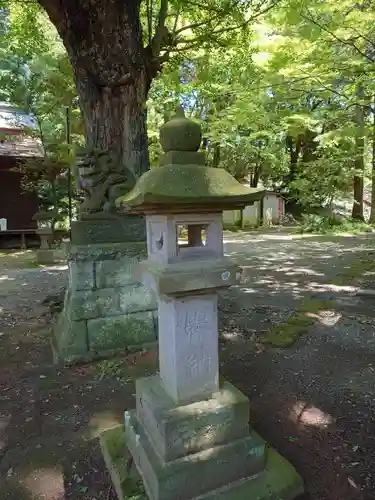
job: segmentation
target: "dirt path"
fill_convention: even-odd
[[[310,500],[375,499],[373,467],[375,459],[375,419],[373,415],[375,375],[374,309],[370,300],[352,298],[325,291],[319,286],[335,280],[338,271],[347,268],[371,252],[375,242],[374,237],[287,240],[285,235],[242,236],[227,234],[226,251],[244,265],[244,283],[221,300],[222,352],[222,373],[246,393],[252,400],[251,422],[278,450],[291,460],[305,478]],[[48,500],[111,500],[115,498],[98,448],[97,435],[100,430],[122,420],[124,409],[133,407],[134,379],[156,368],[156,353],[145,354],[73,368],[56,368],[51,365],[48,332],[45,328],[48,319],[46,307],[40,304],[47,295],[57,293],[65,283],[67,272],[64,266],[47,269],[26,268],[22,270],[2,265],[0,274],[0,499],[24,500],[38,498]],[[291,348],[282,350],[262,345],[255,341],[270,325],[283,321],[292,313],[301,297],[322,295],[336,306]]]

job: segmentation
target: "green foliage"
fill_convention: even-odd
[[[103,360],[98,363],[95,367],[95,372],[99,380],[103,380],[104,378],[113,377],[119,380],[126,378],[126,365],[124,360]]]
[[[335,233],[349,233],[353,234],[366,232],[370,232],[374,229],[370,225],[364,222],[354,220],[340,216],[334,216],[328,217],[315,214],[303,214],[303,220],[298,228],[298,232],[305,233],[316,233],[320,234]]]
[[[375,7],[369,2],[360,6],[348,1],[291,0],[261,3],[212,0],[198,3],[175,0],[151,2],[144,0],[140,4],[144,46],[150,45],[155,56],[164,60],[163,70],[153,82],[147,103],[149,148],[151,166],[157,165],[162,152],[158,138],[160,127],[180,101],[189,116],[202,124],[204,138],[202,148],[206,152],[208,165],[227,169],[238,179],[245,179],[253,186],[260,185],[282,192],[290,203],[295,202],[306,211],[313,207],[331,207],[336,200],[348,197],[353,189],[353,176],[371,178],[371,149],[374,138],[371,109],[375,104],[373,85],[375,69]],[[66,52],[47,16],[34,2],[8,1],[9,15],[0,15],[0,28],[6,33],[0,44],[0,98],[19,105],[35,115],[48,157],[71,163],[75,151],[65,148],[65,106],[71,106],[72,143],[80,146],[84,143],[83,128],[71,69]],[[330,229],[330,222],[308,221],[302,227]],[[157,40],[157,26],[161,13],[165,29],[163,40]],[[36,187],[44,199],[50,198],[47,184]]]

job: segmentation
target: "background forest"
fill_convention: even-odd
[[[237,179],[245,179],[252,186],[262,185],[282,193],[287,198],[287,210],[298,216],[303,212],[332,214],[334,210],[346,210],[354,219],[375,221],[375,193],[371,188],[375,170],[375,8],[370,0],[360,3],[338,0],[324,2],[317,0],[287,0],[274,3],[250,24],[237,32],[229,32],[215,44],[195,43],[185,44],[182,50],[176,50],[153,83],[148,102],[148,130],[151,167],[157,164],[159,154],[158,129],[180,101],[188,115],[202,123],[204,134],[203,148],[207,151],[209,166],[227,168]],[[35,115],[46,154],[46,170],[54,163],[72,161],[74,149],[84,144],[83,128],[71,69],[65,49],[44,11],[34,2],[0,1],[0,100],[14,104]],[[66,146],[66,107],[70,107],[72,149]],[[204,6],[191,2],[196,10],[195,18]],[[39,180],[38,189],[43,191],[43,181]],[[66,177],[62,176],[62,186],[66,186]]]

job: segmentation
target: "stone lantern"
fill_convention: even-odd
[[[158,300],[159,342],[159,373],[136,381],[136,410],[125,412],[125,439],[149,498],[153,500],[178,500],[291,499],[303,492],[302,482],[292,466],[275,451],[267,447],[265,441],[249,427],[249,400],[229,382],[219,379],[218,293],[237,283],[239,269],[223,254],[222,210],[239,209],[262,198],[263,190],[244,187],[222,168],[206,168],[204,154],[198,151],[202,139],[199,125],[187,119],[180,111],[161,128],[160,139],[165,152],[160,166],[144,174],[130,193],[118,200],[118,205],[128,212],[146,215],[148,259],[139,263],[136,269],[137,278],[155,292]],[[122,441],[119,428],[115,438],[112,430],[102,436],[102,446],[119,498],[127,497],[121,486],[122,473],[117,464],[121,463],[110,443]],[[182,241],[179,237],[181,227],[186,228],[187,238]]]
[[[37,223],[38,227],[37,231],[36,231],[40,238],[40,248],[36,250],[36,260],[38,264],[53,264],[55,260],[54,250],[52,246],[54,235],[54,226],[57,216],[57,212],[51,210],[49,211],[40,211],[34,214],[33,218]]]

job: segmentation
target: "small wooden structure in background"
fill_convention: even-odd
[[[37,224],[32,218],[38,210],[38,198],[37,193],[24,191],[21,185],[22,176],[20,172],[15,171],[16,167],[30,157],[43,157],[43,148],[40,141],[30,135],[30,131],[37,129],[36,119],[19,109],[6,103],[0,103],[0,219],[2,219],[2,226],[0,230],[0,247],[26,247],[28,241],[39,247],[39,238],[36,234]]]
[[[224,211],[223,216],[223,222],[225,227],[229,228],[233,227],[246,228],[255,228],[261,226],[270,226],[280,224],[280,223],[285,215],[285,200],[280,194],[270,191],[266,191],[266,195],[262,200],[258,201],[242,210]]]

